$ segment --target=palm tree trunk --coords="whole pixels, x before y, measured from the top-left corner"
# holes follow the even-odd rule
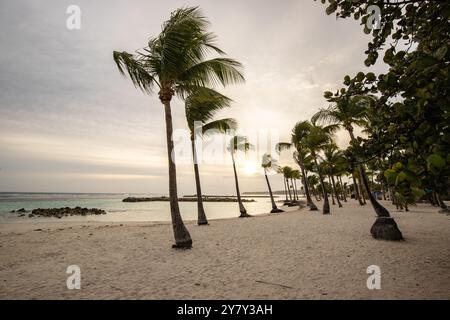
[[[288,201],[288,194],[286,180],[285,176],[283,175],[284,184],[285,194],[285,203],[289,202]]]
[[[358,164],[359,174],[366,192],[367,192],[370,202],[376,213],[378,217],[375,222],[371,229],[371,233],[373,237],[377,239],[392,240],[403,240],[403,236],[396,223],[394,219],[390,216],[389,211],[378,202],[372,194],[370,190],[366,175],[363,166],[360,164]],[[349,134],[350,134],[351,142],[355,141],[352,128],[348,128]]]
[[[355,194],[355,198],[356,197],[358,201],[360,206],[364,206],[364,203],[363,203],[359,193],[359,189],[355,176],[353,169],[352,172],[352,177]]]
[[[266,179],[267,184],[271,201],[272,207],[271,213],[274,213],[283,212],[283,210],[279,209],[276,204],[274,199],[272,191],[269,180],[268,178],[266,169],[264,168],[265,179]]]
[[[328,195],[324,185],[323,177],[320,170],[316,157],[315,153],[312,149],[311,152],[311,154],[314,160],[315,166],[316,166],[322,190],[324,200],[323,209],[323,214],[330,214],[330,207],[328,199]]]
[[[312,200],[309,189],[308,182],[306,174],[303,163],[300,163],[300,167],[303,180],[304,190],[305,188],[305,193],[307,201],[307,205],[310,209],[310,211],[317,211],[318,209],[314,202]]]
[[[173,130],[170,99],[161,100],[164,105],[166,128],[166,132],[169,172],[169,189],[170,205],[172,224],[175,241],[174,248],[192,248],[192,240],[188,231],[183,222],[180,212],[178,202],[176,174],[175,155],[173,151],[174,150],[174,146],[172,138]]]
[[[332,205],[335,205],[336,204],[334,198],[334,194],[335,194],[333,190],[333,189],[332,187],[331,193],[332,201]],[[332,186],[331,180],[331,176],[329,175],[328,174],[328,178],[330,186]]]
[[[340,176],[338,176],[338,178],[340,182],[341,188],[343,199],[344,202],[347,202],[346,195],[346,190],[344,185],[342,181],[342,177]]]
[[[289,200],[292,204],[292,200],[291,187],[289,185],[289,181],[287,177],[286,180],[286,184],[288,189],[289,195]]]
[[[342,205],[340,201],[339,196],[336,189],[334,177],[335,176],[331,175],[332,185],[336,198],[337,204],[338,202],[338,207],[342,207]]]
[[[196,187],[197,204],[198,212],[198,225],[207,225],[208,223],[206,215],[204,209],[202,195],[200,179],[196,149],[195,142],[195,137],[193,134],[191,138],[191,143],[193,156],[194,168]]]
[[[231,152],[233,166],[234,174],[236,189],[237,197],[239,206],[240,214],[240,218],[249,217],[251,216],[249,215],[248,215],[246,210],[242,202],[240,194],[239,186],[236,168],[234,158],[233,152]]]
[[[358,178],[359,194],[360,194],[362,199],[363,205],[366,205],[366,199],[365,197],[363,184],[360,172],[359,165],[358,167],[358,171],[359,173]]]
[[[298,201],[299,199],[297,186],[296,181],[296,179],[293,179],[294,187],[295,200]]]

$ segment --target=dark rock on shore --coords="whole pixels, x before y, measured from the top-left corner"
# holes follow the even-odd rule
[[[27,216],[31,217],[37,216],[44,217],[52,217],[61,218],[67,216],[79,215],[83,216],[90,215],[99,215],[106,214],[106,211],[102,210],[103,209],[91,208],[92,209],[78,207],[72,208],[66,207],[64,208],[58,208],[42,209],[40,208],[31,210],[33,211]]]
[[[134,197],[129,197],[122,200],[124,202],[145,202],[166,201],[170,201],[170,197],[144,197],[140,198]],[[238,202],[237,198],[215,197],[204,197],[203,200],[205,202]],[[177,199],[180,202],[196,202],[197,198],[193,197],[191,198],[185,197]],[[255,202],[255,200],[253,199],[242,199],[242,202]]]

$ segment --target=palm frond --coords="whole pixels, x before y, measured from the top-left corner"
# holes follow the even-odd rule
[[[120,73],[125,76],[127,73],[132,81],[135,87],[136,87],[147,93],[151,93],[153,88],[155,84],[159,85],[156,80],[145,68],[142,62],[138,59],[132,54],[125,52],[121,52],[113,51],[113,58],[118,68]]]
[[[275,149],[278,154],[282,153],[280,152],[286,150],[291,150],[289,149],[293,146],[292,145],[291,143],[284,142],[280,142],[275,145]]]
[[[188,122],[188,126],[192,129],[196,120],[203,123],[211,120],[218,111],[231,105],[232,100],[218,92],[213,89],[205,87],[193,87],[190,89],[192,92],[185,100],[186,117]]]
[[[221,119],[213,121],[203,125],[202,129],[202,133],[203,135],[207,135],[217,133],[225,133],[229,130],[232,130],[237,128],[237,122],[235,119],[231,118],[223,118],[225,119]]]
[[[181,81],[192,85],[201,86],[214,86],[218,84],[225,86],[229,84],[239,83],[243,83],[245,79],[241,71],[243,67],[241,63],[233,59],[227,58],[216,58],[200,62],[187,69],[180,77]]]

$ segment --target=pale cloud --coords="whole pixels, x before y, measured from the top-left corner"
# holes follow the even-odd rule
[[[282,2],[273,0],[223,1],[199,0],[176,1],[137,0],[132,2],[99,0],[47,1],[18,0],[0,2],[0,20],[2,51],[0,60],[0,191],[146,192],[167,193],[167,162],[163,108],[156,96],[147,96],[135,89],[129,80],[120,76],[112,60],[112,50],[133,51],[144,46],[149,37],[158,33],[162,23],[173,9],[186,5],[200,5],[211,22],[211,29],[219,36],[219,44],[229,55],[245,64],[246,84],[227,88],[222,91],[234,100],[232,108],[221,112],[217,117],[235,117],[243,131],[272,130],[283,140],[289,139],[290,130],[297,121],[308,119],[320,107],[326,106],[323,96],[324,90],[335,90],[341,86],[343,77],[365,69],[363,62],[367,39],[357,22],[350,19],[344,21],[325,14],[325,7],[320,2],[288,0]],[[221,163],[201,165],[202,183],[206,194],[234,192],[233,173],[228,154]],[[265,181],[259,170],[259,160],[254,153],[238,158],[238,170],[243,191],[265,190]],[[192,165],[186,161],[178,165],[180,194],[195,193]],[[82,30],[70,31],[66,29],[66,7],[71,4],[78,4],[82,11]],[[181,130],[186,128],[182,102],[173,100],[174,127]],[[344,147],[348,142],[345,131],[337,134],[338,144]],[[282,153],[280,163],[294,165],[289,153]],[[282,179],[272,177],[273,188],[282,189]],[[373,70],[380,71],[385,67],[377,65]]]

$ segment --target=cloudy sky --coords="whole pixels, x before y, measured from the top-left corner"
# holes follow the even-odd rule
[[[234,100],[233,107],[221,113],[218,117],[235,117],[244,133],[268,130],[286,141],[295,122],[307,119],[320,107],[325,106],[323,91],[340,87],[344,75],[368,70],[363,65],[364,53],[368,40],[359,23],[352,19],[338,20],[325,14],[323,4],[310,0],[241,0],[167,1],[145,0],[123,1],[6,0],[0,2],[0,41],[2,48],[0,61],[0,191],[95,192],[119,192],[166,193],[168,182],[163,108],[156,96],[148,96],[135,89],[129,80],[121,77],[112,59],[112,50],[131,51],[144,47],[148,38],[157,35],[171,11],[182,6],[199,5],[211,22],[211,30],[217,34],[220,47],[245,65],[246,84],[227,88],[222,91]],[[204,194],[231,194],[234,189],[231,164],[227,162],[214,164],[208,163],[201,166]],[[265,191],[265,182],[257,168],[256,156],[252,153],[246,158],[240,158],[238,168],[243,191]],[[178,182],[180,194],[194,193],[192,164],[184,162],[178,165]],[[66,28],[67,8],[71,3],[81,7],[81,30],[70,30]],[[186,130],[183,103],[175,100],[173,104],[174,129]],[[273,175],[272,180],[275,189],[282,189],[282,178]],[[345,134],[337,134],[338,145],[345,146],[347,142]],[[282,164],[292,164],[286,153],[280,160]],[[381,71],[384,66],[377,66],[374,71]]]

